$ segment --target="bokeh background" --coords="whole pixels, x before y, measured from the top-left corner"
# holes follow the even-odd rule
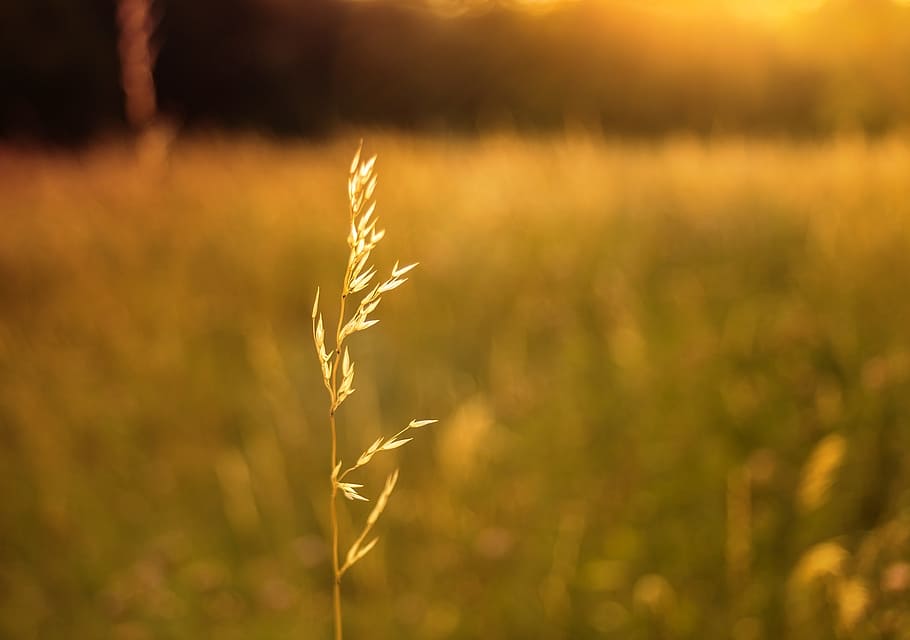
[[[346,173],[360,137],[379,158],[378,210],[388,234],[375,255],[381,266],[420,260],[411,280],[384,300],[378,327],[353,338],[358,389],[340,412],[341,456],[351,461],[380,434],[391,434],[414,417],[438,417],[441,422],[361,474],[365,495],[376,496],[387,471],[400,465],[401,481],[378,527],[381,543],[345,580],[345,623],[349,638],[624,638],[761,639],[910,638],[910,5],[889,0],[646,1],[136,0],[1,0],[0,5],[0,637],[15,639],[317,639],[330,637],[330,565],[326,546],[329,443],[326,400],[310,336],[310,309],[317,282],[329,309],[346,262]],[[344,503],[344,539],[371,507]]]

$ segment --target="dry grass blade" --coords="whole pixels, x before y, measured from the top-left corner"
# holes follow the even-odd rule
[[[382,450],[387,451],[395,449],[404,445],[413,440],[413,438],[404,438],[406,439],[394,440],[389,442],[382,446]]]
[[[364,528],[347,553],[345,562],[341,569],[342,574],[368,553],[373,547],[378,539],[377,537],[367,545],[362,547],[363,542],[387,506],[388,500],[392,493],[397,482],[399,473],[397,469],[388,476],[383,490],[376,502],[366,521]]]
[[[387,502],[393,491],[397,483],[399,472],[397,468],[387,479],[385,486],[367,520],[368,527],[373,526],[386,507]]]
[[[344,496],[350,500],[368,501],[368,499],[358,493],[356,489],[362,488],[363,484],[339,482],[336,484],[342,492]]]
[[[374,287],[357,302],[355,312],[348,318],[346,312],[349,300],[369,287],[378,271],[370,262],[372,252],[385,235],[385,230],[377,229],[376,204],[372,200],[378,181],[374,171],[376,155],[362,162],[362,142],[356,151],[350,167],[348,186],[350,216],[347,240],[350,250],[343,280],[334,345],[328,348],[323,317],[319,310],[321,289],[317,287],[312,310],[313,338],[324,382],[329,395],[329,421],[331,440],[331,477],[330,513],[333,577],[333,624],[335,640],[342,639],[341,593],[340,586],[343,574],[374,548],[379,538],[363,543],[385,509],[398,479],[398,469],[390,474],[360,533],[350,547],[341,565],[339,553],[339,531],[336,499],[338,493],[352,501],[368,501],[359,491],[363,484],[343,481],[348,474],[368,464],[376,453],[398,449],[414,439],[401,437],[405,432],[432,424],[437,420],[414,420],[390,438],[379,437],[359,457],[355,465],[343,471],[338,452],[336,413],[343,401],[354,392],[353,382],[355,366],[345,341],[351,335],[376,325],[380,321],[369,317],[377,310],[383,294],[398,288],[408,280],[404,275],[416,268],[417,262],[399,268],[399,261],[395,262],[389,278]]]
[[[342,569],[342,571],[353,565],[369,553],[374,547],[378,541],[378,536],[362,547],[356,544],[352,546],[347,555],[345,563]]]

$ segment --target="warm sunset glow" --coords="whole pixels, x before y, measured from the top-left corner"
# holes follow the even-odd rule
[[[646,0],[642,1],[630,0],[598,0],[605,5],[627,5],[637,8],[684,13],[714,11],[741,15],[761,17],[781,16],[815,10],[828,0]],[[517,0],[518,3],[530,6],[574,2],[578,0]]]
[[[593,0],[607,7],[626,7],[646,11],[653,11],[689,14],[719,13],[754,19],[784,19],[816,11],[831,0]],[[458,12],[494,4],[489,0],[427,0],[427,4],[445,12]],[[578,2],[583,0],[510,0],[509,4],[533,11],[550,9],[559,6]],[[895,4],[901,6],[910,6],[910,0],[889,0]],[[353,0],[363,2],[368,0]]]

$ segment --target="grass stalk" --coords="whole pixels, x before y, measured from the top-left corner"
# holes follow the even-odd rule
[[[323,316],[319,311],[320,291],[317,287],[312,314],[313,339],[329,401],[329,420],[331,447],[330,512],[332,559],[333,637],[337,640],[343,640],[341,583],[344,573],[375,547],[379,538],[365,541],[386,506],[398,479],[398,468],[390,474],[359,534],[355,538],[342,563],[338,519],[338,493],[352,501],[370,501],[360,493],[364,485],[344,481],[347,476],[367,465],[377,453],[398,449],[413,439],[401,437],[408,431],[433,424],[437,420],[414,420],[389,438],[380,437],[361,453],[355,464],[344,469],[338,446],[336,414],[340,406],[354,391],[354,364],[346,342],[351,336],[376,324],[379,320],[371,319],[384,294],[397,288],[407,281],[406,274],[416,267],[416,263],[401,267],[396,261],[387,280],[375,285],[359,298],[356,311],[348,317],[347,304],[350,297],[368,290],[377,272],[370,262],[372,251],[384,236],[385,231],[377,229],[373,196],[378,181],[374,172],[376,157],[362,160],[362,145],[356,152],[351,166],[348,184],[350,229],[347,240],[350,250],[341,289],[338,315],[333,348],[327,349]]]

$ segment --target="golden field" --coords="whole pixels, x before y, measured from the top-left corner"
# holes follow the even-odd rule
[[[389,435],[416,415],[441,421],[363,480],[372,498],[392,465],[401,464],[401,481],[378,527],[380,546],[352,571],[345,588],[345,628],[351,638],[910,638],[910,142],[900,137],[803,142],[678,138],[655,143],[612,141],[587,136],[447,138],[368,134],[365,148],[379,154],[378,212],[389,235],[375,257],[384,272],[395,258],[421,262],[407,286],[382,305],[377,328],[352,341],[358,357],[358,390],[339,413],[342,458],[353,458],[380,434]],[[294,145],[222,138],[178,141],[166,157],[144,161],[116,143],[75,154],[0,150],[0,638],[150,638],[326,638],[330,627],[330,568],[325,545],[329,455],[325,399],[310,334],[310,310],[317,281],[331,300],[346,258],[346,174],[356,139]],[[346,503],[359,522],[370,507]]]

